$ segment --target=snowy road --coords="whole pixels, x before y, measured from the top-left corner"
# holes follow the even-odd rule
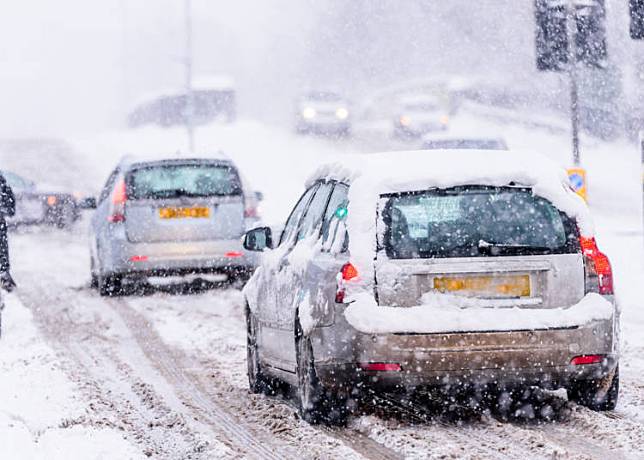
[[[442,414],[419,405],[410,408],[385,396],[376,398],[363,416],[353,418],[345,429],[313,427],[300,420],[288,398],[251,395],[247,390],[245,336],[241,293],[234,289],[215,289],[192,295],[158,292],[144,296],[104,299],[88,287],[88,254],[83,222],[73,232],[33,231],[12,235],[12,249],[19,292],[9,298],[2,346],[6,350],[0,363],[10,380],[3,387],[8,396],[0,406],[0,436],[15,433],[17,425],[26,427],[21,433],[43,449],[55,442],[64,447],[57,458],[95,458],[103,455],[108,458],[390,458],[641,458],[644,441],[644,312],[640,301],[643,271],[639,179],[636,161],[613,151],[628,147],[590,142],[587,160],[592,180],[591,205],[597,217],[599,241],[613,260],[623,313],[622,396],[616,412],[601,414],[567,403],[561,394],[535,394],[517,417],[506,420],[496,412],[457,411],[458,417]],[[267,198],[263,211],[270,221],[282,219],[302,189],[302,182],[314,163],[329,153],[403,147],[385,138],[359,134],[356,140],[342,144],[298,138],[252,123],[218,129],[200,138],[228,151]],[[101,182],[121,151],[139,148],[148,151],[175,142],[173,133],[87,139],[77,145],[96,148],[95,169],[83,172],[85,183]],[[567,150],[566,137],[543,134],[520,126],[503,127],[478,118],[462,116],[461,124],[484,131],[502,130],[511,146],[539,145],[548,155]],[[52,414],[41,420],[24,413],[29,397]],[[25,343],[38,345],[21,349],[22,329],[32,323],[36,324]],[[24,458],[52,458],[51,451],[32,449]],[[608,168],[624,183],[601,173]],[[83,438],[99,441],[81,449]],[[64,434],[77,429],[78,440]],[[42,386],[34,386],[34,369]],[[23,369],[17,377],[10,372]]]
[[[571,406],[557,396],[547,395],[545,402],[535,402],[536,419],[522,418],[503,422],[493,414],[466,413],[456,420],[421,410],[401,411],[394,402],[393,415],[377,407],[371,414],[353,419],[347,429],[313,428],[297,418],[294,407],[283,398],[268,398],[248,394],[245,372],[245,335],[240,292],[232,289],[214,290],[194,295],[174,295],[159,292],[149,296],[114,299],[101,298],[86,286],[86,243],[76,235],[46,232],[14,236],[15,254],[28,254],[32,257],[16,257],[16,272],[21,284],[32,288],[20,290],[20,301],[31,310],[40,331],[60,357],[61,365],[81,391],[87,403],[84,413],[71,423],[88,427],[114,427],[144,454],[159,458],[428,458],[638,458],[644,439],[644,421],[641,417],[644,385],[627,380],[624,385],[624,403],[615,414],[600,414],[575,406]],[[539,415],[539,407],[553,406],[557,420],[551,423]],[[48,255],[35,261],[35,254]]]

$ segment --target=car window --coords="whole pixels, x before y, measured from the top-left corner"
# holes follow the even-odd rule
[[[306,213],[299,230],[297,240],[301,240],[317,232],[319,237],[322,222],[329,198],[331,192],[333,187],[333,183],[325,183],[320,185],[314,197],[307,208]]]
[[[333,246],[333,241],[337,235],[338,229],[339,228],[337,224],[345,218],[347,213],[349,187],[346,185],[338,182],[335,186],[328,204],[323,221],[322,228],[322,235],[323,247],[327,250]]]
[[[117,168],[111,173],[106,182],[103,188],[99,197],[99,203],[103,202],[110,194],[114,186],[114,184],[119,173],[119,169]]]
[[[29,185],[28,181],[19,176],[15,174],[10,172],[4,171],[2,173],[7,183],[10,187],[16,191],[28,189]]]
[[[128,199],[159,199],[181,197],[203,197],[241,195],[241,186],[238,174],[230,165],[222,164],[196,163],[198,164],[169,164],[149,165],[131,171],[128,176]]]
[[[429,191],[391,196],[384,215],[386,225],[385,240],[387,255],[391,258],[479,257],[502,255],[529,255],[576,252],[574,224],[548,201],[535,195],[529,190],[508,188],[472,187]]]
[[[287,220],[285,227],[280,239],[280,245],[286,242],[290,242],[294,237],[299,226],[299,223],[311,198],[317,189],[319,185],[316,183],[305,192],[301,197]]]

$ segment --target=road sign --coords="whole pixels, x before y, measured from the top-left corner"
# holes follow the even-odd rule
[[[569,67],[571,62],[579,62],[593,68],[605,68],[607,60],[606,31],[605,27],[606,13],[605,0],[534,0],[534,7],[536,23],[536,53],[538,70],[547,71],[566,71]]]
[[[574,167],[576,168],[570,168],[567,170],[570,183],[573,190],[581,197],[587,202],[587,187],[586,172],[584,168]]]

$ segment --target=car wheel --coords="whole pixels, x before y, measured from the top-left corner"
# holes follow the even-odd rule
[[[595,411],[605,411],[614,410],[617,404],[619,392],[619,365],[615,371],[600,379],[592,379],[575,382],[568,388],[568,399]]]
[[[90,257],[90,289],[94,289],[98,288],[99,283],[98,276],[96,273],[96,265],[93,257],[91,255]]]
[[[98,275],[98,284],[99,294],[102,296],[117,296],[123,294],[122,277],[119,275]]]
[[[65,204],[60,211],[59,216],[58,214],[57,219],[56,226],[60,229],[64,229],[72,227],[75,221],[75,210],[73,206],[69,204]]]
[[[296,358],[297,362],[296,371],[298,384],[297,389],[300,415],[307,422],[313,424],[325,423],[333,425],[341,425],[345,423],[348,415],[345,401],[330,391],[326,390],[318,379],[315,367],[312,345],[309,337],[304,335],[299,321],[297,321],[295,337],[296,347]]]
[[[257,320],[248,307],[246,309],[247,335],[247,371],[249,383],[249,387],[252,393],[259,394],[273,394],[274,392],[271,382],[262,372],[261,363],[259,359],[257,339]]]

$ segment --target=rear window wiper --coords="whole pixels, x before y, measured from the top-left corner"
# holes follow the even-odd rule
[[[536,246],[534,245],[520,244],[502,243],[486,241],[482,239],[478,243],[478,249],[482,251],[494,249],[505,250],[523,250],[546,251],[551,251],[556,248],[541,246]]]

